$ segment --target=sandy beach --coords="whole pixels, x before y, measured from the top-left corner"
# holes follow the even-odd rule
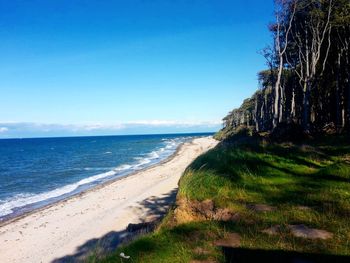
[[[198,156],[216,145],[217,141],[209,137],[195,139],[182,145],[175,155],[167,161],[129,176],[104,185],[44,208],[12,221],[0,225],[0,262],[64,262],[74,260],[82,256],[86,256],[94,247],[106,245],[114,247],[122,237],[127,234],[125,230],[129,223],[138,223],[147,221],[153,218],[163,215],[174,201],[179,180],[186,167]]]

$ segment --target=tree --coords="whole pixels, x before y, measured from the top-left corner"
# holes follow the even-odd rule
[[[350,132],[350,67],[349,63],[350,21],[350,0],[280,0],[275,2],[276,6],[276,21],[269,28],[273,35],[273,44],[262,50],[261,54],[266,58],[268,69],[258,73],[260,88],[250,99],[245,101],[240,108],[236,109],[231,112],[225,127],[226,131],[238,128],[243,125],[254,127],[258,131],[270,131],[282,122],[301,124],[306,132],[321,132],[335,128],[339,133],[347,128]]]
[[[277,75],[274,89],[275,93],[274,104],[274,108],[273,127],[275,128],[279,122],[281,122],[283,118],[282,112],[283,110],[283,100],[284,90],[281,84],[281,80],[284,66],[284,57],[288,47],[290,31],[291,31],[295,13],[297,0],[275,0],[276,11],[275,9],[276,23],[271,28],[274,34],[275,49],[278,67],[277,68]],[[290,13],[290,8],[292,8],[292,12]]]
[[[330,22],[333,6],[333,0],[309,0],[307,1],[298,1],[297,19],[294,25],[292,32],[293,39],[298,48],[299,64],[295,71],[299,78],[302,86],[303,94],[303,108],[302,123],[305,130],[309,132],[310,130],[310,100],[311,92],[316,83],[317,78],[323,74],[331,45],[331,34],[332,26]],[[325,51],[322,49],[326,45]]]

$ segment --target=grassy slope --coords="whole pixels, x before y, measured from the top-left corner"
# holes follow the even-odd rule
[[[230,209],[240,214],[242,219],[237,222],[218,222],[214,221],[194,222],[178,225],[173,225],[173,211],[170,212],[156,232],[141,238],[126,246],[120,248],[113,254],[100,261],[105,262],[116,262],[120,260],[118,255],[122,251],[131,256],[134,262],[188,262],[192,260],[212,260],[220,262],[225,261],[221,250],[213,245],[213,241],[225,236],[229,232],[239,233],[241,237],[241,247],[259,249],[296,251],[344,255],[350,255],[350,148],[350,144],[343,139],[328,137],[319,142],[313,141],[307,145],[249,143],[228,147],[218,147],[198,158],[188,169],[181,180],[178,198],[200,201],[210,199],[214,201],[216,206]],[[335,234],[331,240],[311,240],[293,237],[285,226],[288,224],[304,224],[308,226],[327,230]],[[249,210],[246,205],[251,203],[272,205],[277,207],[276,211],[259,213]],[[282,234],[275,236],[268,235],[260,231],[277,224],[282,225]],[[306,206],[312,209],[300,209],[300,206]]]

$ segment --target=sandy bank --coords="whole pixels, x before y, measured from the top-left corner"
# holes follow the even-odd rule
[[[196,139],[183,145],[174,157],[164,163],[139,172],[135,174],[114,182],[37,211],[10,223],[0,226],[0,262],[61,262],[85,254],[87,250],[91,250],[97,244],[101,245],[105,243],[110,246],[116,244],[121,236],[125,235],[125,229],[129,223],[138,223],[146,220],[150,217],[154,217],[163,214],[174,200],[178,182],[185,168],[198,156],[218,144],[214,139],[208,137]]]

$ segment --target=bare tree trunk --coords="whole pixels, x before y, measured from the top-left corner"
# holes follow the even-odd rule
[[[348,92],[347,96],[348,94],[347,103],[347,125],[349,129],[350,123],[350,75],[349,73],[348,80]]]
[[[283,58],[280,58],[280,61],[278,71],[277,79],[276,81],[274,91],[275,89],[274,107],[273,126],[274,129],[277,125],[279,121],[279,117],[280,113],[279,108],[280,110],[280,86],[283,67]]]
[[[263,99],[262,98],[262,103],[260,111],[260,115],[261,119],[260,122],[261,120],[260,127],[261,125],[261,130],[265,130],[266,128],[264,125],[265,114],[264,113],[265,107],[265,103]]]
[[[280,94],[279,111],[279,118],[278,120],[280,124],[284,119],[284,114],[283,116],[284,110],[284,101],[285,97],[283,85],[280,85]]]
[[[295,117],[296,115],[296,111],[295,106],[296,108],[295,98],[296,100],[295,95],[296,97],[295,91],[295,87],[293,87],[292,94],[291,109],[290,117],[293,122],[294,122]]]
[[[339,51],[337,60],[336,79],[336,128],[339,133],[339,130],[342,125],[341,122],[341,109],[340,90],[340,69],[341,71],[340,66],[341,53]]]
[[[303,102],[303,113],[302,126],[303,126],[305,131],[308,132],[310,132],[310,86],[309,81],[307,81],[304,83]]]

